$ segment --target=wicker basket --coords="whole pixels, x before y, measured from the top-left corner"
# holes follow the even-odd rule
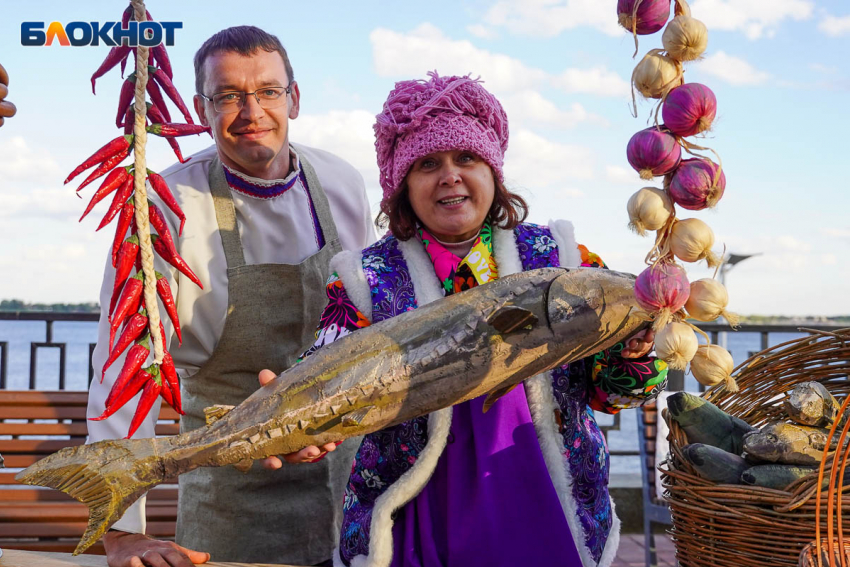
[[[802,550],[816,539],[816,499],[817,474],[810,475],[781,490],[739,485],[720,485],[698,477],[688,462],[682,458],[681,448],[688,443],[685,433],[665,413],[664,417],[670,426],[670,456],[660,467],[666,499],[671,509],[673,524],[671,535],[676,545],[678,561],[683,566],[721,567],[726,566],[796,566]],[[757,427],[771,421],[787,420],[782,401],[797,383],[817,380],[842,401],[850,391],[850,328],[829,332],[801,329],[811,335],[763,350],[740,365],[734,374],[741,391],[733,395],[718,385],[703,396],[728,413]],[[842,502],[844,542],[850,541],[850,491],[845,491]],[[825,490],[822,494],[820,537],[826,536],[827,514],[827,494]]]

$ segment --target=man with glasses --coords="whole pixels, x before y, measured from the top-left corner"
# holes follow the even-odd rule
[[[328,152],[289,143],[288,121],[299,116],[300,92],[287,54],[277,38],[252,26],[226,28],[206,41],[195,56],[196,89],[195,108],[202,123],[211,127],[216,144],[162,173],[188,218],[177,250],[203,282],[203,290],[161,262],[156,269],[168,277],[177,302],[183,341],[179,348],[169,327],[165,337],[181,377],[184,415],[181,419],[181,432],[204,426],[204,408],[217,404],[238,405],[264,382],[290,366],[313,339],[314,325],[326,303],[324,287],[331,257],[342,249],[360,250],[375,240],[362,178],[352,166]],[[151,539],[144,535],[144,501],[134,505],[104,538],[109,567],[184,567],[207,560],[315,565],[329,560],[339,529],[344,487],[358,443],[349,441],[339,446],[309,447],[282,460],[273,457],[243,473],[232,467],[204,468],[179,477],[177,544]],[[133,411],[132,402],[108,420],[89,423],[89,442],[125,436]],[[108,370],[102,382],[93,380],[89,402],[89,416],[97,416],[123,362],[119,359]],[[98,373],[107,356],[108,314],[103,310],[93,364]],[[107,262],[100,305],[108,306],[115,272]],[[136,437],[153,437],[157,411],[155,407]],[[312,465],[294,464],[320,459]]]

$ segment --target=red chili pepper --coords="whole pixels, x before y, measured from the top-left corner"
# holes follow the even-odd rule
[[[118,109],[116,119],[116,127],[121,127],[121,121],[125,113],[127,108],[132,102],[135,92],[135,86],[136,76],[135,72],[129,75],[122,84],[122,85],[119,97]]]
[[[190,161],[191,157],[184,159],[179,145],[177,141],[173,138],[166,138],[166,140],[171,147],[176,156],[181,164]]]
[[[134,217],[135,211],[134,203],[129,199],[123,206],[120,214],[112,247],[112,264],[114,268],[117,264],[118,252]]]
[[[183,115],[188,124],[194,124],[191,114],[185,103],[171,80],[165,72],[153,66],[148,67],[149,76],[159,84],[165,92],[168,97],[173,101]]]
[[[146,334],[143,338],[137,339],[128,352],[121,370],[108,395],[105,404],[107,411],[112,407],[116,397],[127,390],[128,383],[138,372],[150,353],[149,340],[149,334]],[[104,415],[99,418],[95,418],[95,420],[103,419],[109,415]],[[100,381],[103,382],[103,374]],[[109,414],[114,413],[114,410]]]
[[[170,387],[163,378],[160,394],[167,404],[176,410],[175,405],[175,401],[173,397],[173,393]]]
[[[93,94],[96,94],[95,89],[96,80],[105,74],[121,61],[126,59],[130,52],[130,48],[122,45],[112,47],[112,48],[100,66],[91,77],[91,81]]]
[[[125,10],[122,15],[121,25],[124,30],[129,29],[129,20],[133,17],[134,13],[134,8],[130,4]],[[122,39],[122,45],[124,40]]]
[[[76,190],[77,193],[90,183],[104,175],[124,160],[129,154],[132,147],[128,147],[128,148],[113,156],[102,163],[90,174]]]
[[[144,277],[142,271],[138,271],[133,277],[129,279],[124,287],[119,300],[116,305],[114,312],[110,316],[109,320],[110,326],[109,349],[111,353],[115,334],[125,319],[129,317],[139,309],[141,299],[144,285]]]
[[[139,239],[135,234],[123,241],[117,255],[116,264],[116,272],[114,288],[112,298],[110,305],[110,313],[112,313],[119,294],[123,285],[130,275],[135,260],[139,253]]]
[[[186,415],[182,409],[181,394],[179,378],[175,368],[173,360],[169,352],[165,350],[162,362],[160,366],[161,373],[164,378],[163,388],[167,387],[171,390],[174,402],[171,406],[181,415]]]
[[[156,82],[153,80],[149,80],[146,84],[146,89],[151,98],[151,102],[157,107],[166,119],[167,123],[171,121],[171,117],[160,89]]]
[[[164,44],[156,45],[151,49],[155,62],[170,79],[173,79],[173,75],[171,63]]]
[[[192,135],[198,135],[205,132],[212,133],[209,127],[197,124],[165,123],[166,124],[155,123],[147,127],[148,132],[155,135],[165,137],[176,137]]]
[[[157,234],[161,238],[172,253],[176,253],[176,248],[172,236],[161,211],[153,202],[148,201],[149,215],[149,219]]]
[[[149,102],[147,104],[147,116],[151,121],[153,123],[167,122],[157,106]]]
[[[150,368],[154,369],[149,374],[150,377],[144,386],[141,397],[131,422],[128,434],[124,439],[130,439],[142,423],[150,411],[154,403],[160,395],[162,388],[162,381],[158,370],[154,364]]]
[[[178,338],[179,344],[182,344],[182,337],[180,325],[175,302],[168,282],[160,272],[155,272],[156,276],[156,285],[158,294],[162,301],[166,311],[171,320]]]
[[[145,370],[140,368],[147,356],[149,351],[145,350],[143,355],[144,359],[139,363],[139,367],[134,374],[127,374],[127,378],[122,381],[116,380],[105,403],[105,410],[101,415],[95,418],[88,418],[92,421],[99,421],[108,418],[120,409],[139,392],[150,379],[150,374]],[[130,354],[134,351],[131,349],[127,358],[129,360]]]
[[[182,257],[178,253],[170,251],[162,240],[154,235],[152,237],[154,248],[164,260],[176,268],[202,289],[203,285]]]
[[[125,113],[124,120],[124,131],[125,135],[133,133],[134,127],[134,114],[133,105],[129,105]]]
[[[122,332],[104,365],[102,372],[103,375],[111,365],[124,351],[131,343],[141,336],[147,327],[148,323],[147,311],[143,308],[140,311],[129,318]]]
[[[131,177],[129,173],[129,166],[115,168],[112,170],[95,193],[89,203],[79,220],[82,221],[94,207],[100,201],[117,189]]]
[[[74,169],[64,182],[65,185],[78,175],[84,171],[107,160],[111,157],[120,153],[130,147],[133,139],[133,135],[123,135],[112,140],[98,150],[81,164]]]
[[[115,195],[106,214],[95,231],[98,231],[109,224],[131,197],[134,190],[134,176],[130,173],[122,185],[118,190]],[[118,247],[126,234],[127,227],[125,225],[123,232],[119,229],[121,239],[118,242]],[[114,252],[117,254],[117,247]]]
[[[178,218],[181,221],[177,236],[181,236],[186,219],[186,217],[172,193],[166,181],[158,174],[148,169],[147,171],[149,180],[153,189],[168,207]]]

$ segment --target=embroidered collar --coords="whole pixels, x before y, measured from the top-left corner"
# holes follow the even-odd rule
[[[449,295],[494,280],[498,278],[498,271],[493,254],[492,239],[492,229],[488,218],[484,224],[469,253],[462,259],[448,250],[422,226],[419,230],[419,235],[433,263],[436,275],[442,285],[443,295]]]
[[[290,158],[292,162],[292,172],[284,179],[267,180],[250,176],[232,169],[223,164],[226,181],[232,190],[250,197],[260,199],[270,199],[279,196],[293,187],[298,180],[300,172],[300,163],[295,153],[290,150]]]

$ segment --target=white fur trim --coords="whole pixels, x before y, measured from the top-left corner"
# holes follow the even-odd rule
[[[584,567],[598,567],[585,543],[584,532],[577,514],[577,504],[572,493],[573,478],[570,472],[562,437],[559,432],[554,413],[557,407],[557,403],[552,392],[551,376],[547,371],[524,381],[528,403],[546,466],[561,503],[564,514],[570,528],[571,535]],[[619,536],[619,522],[617,522],[617,533]]]
[[[619,547],[621,523],[616,514],[614,501],[609,496],[612,518],[612,526],[609,532],[605,547],[597,567],[610,567],[614,560]]]
[[[372,513],[368,556],[359,555],[351,559],[351,567],[387,567],[391,562],[394,549],[392,531],[393,524],[392,513],[405,505],[418,495],[430,479],[445,448],[452,419],[453,407],[430,413],[428,421],[428,442],[412,467],[377,498]],[[417,238],[404,241],[399,240],[398,245],[407,265],[413,284],[416,301],[420,307],[443,297],[439,281],[434,273],[433,266],[422,243]],[[336,565],[338,551],[334,559]]]
[[[353,251],[342,251],[333,257],[329,265],[331,273],[336,272],[340,278],[347,294],[357,309],[370,321],[372,320],[372,308],[371,291],[363,270],[361,253]]]
[[[358,555],[351,560],[351,567],[386,567],[391,563],[394,549],[392,530],[393,524],[392,513],[405,505],[420,493],[430,479],[445,448],[452,419],[453,408],[450,407],[430,413],[428,422],[429,440],[413,466],[385,491],[376,501],[373,509],[370,529],[369,556]]]
[[[417,237],[404,241],[398,240],[398,246],[406,262],[414,288],[414,292],[417,303],[420,307],[443,297],[439,280],[436,275],[431,261],[421,241]]]
[[[561,267],[569,268],[581,266],[581,255],[578,249],[574,234],[574,228],[571,222],[564,220],[549,220],[549,228],[555,241],[558,245],[559,253],[559,260]]]
[[[497,227],[493,227],[493,252],[500,277],[520,273],[522,269],[521,261],[513,230],[507,230]]]

